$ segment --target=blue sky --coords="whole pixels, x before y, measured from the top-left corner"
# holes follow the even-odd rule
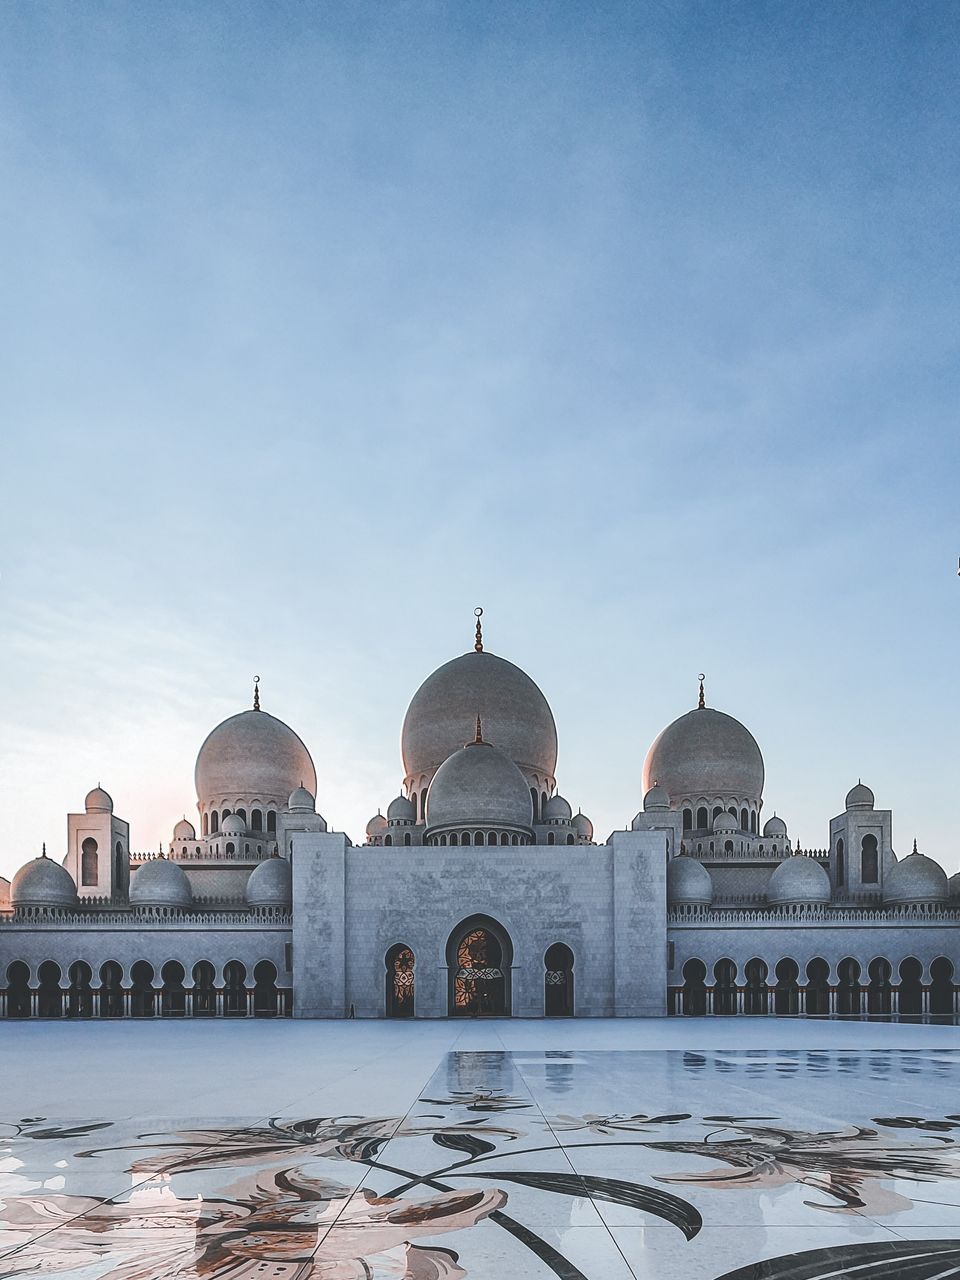
[[[661,726],[695,704],[697,671],[707,671],[708,700],[752,728],[767,759],[766,813],[778,810],[805,847],[821,844],[849,786],[862,776],[894,814],[895,847],[906,853],[913,837],[953,872],[960,864],[955,825],[958,611],[957,248],[960,10],[945,4],[127,4],[9,3],[0,8],[0,360],[4,482],[0,518],[0,805],[0,873],[9,874],[44,840],[62,854],[68,812],[99,779],[132,825],[133,848],[153,848],[194,804],[192,762],[208,729],[249,702],[253,673],[263,676],[263,704],[304,736],[318,764],[321,812],[353,835],[400,787],[399,729],[408,699],[430,670],[471,644],[474,604],[484,605],[487,647],[521,664],[542,685],[559,722],[559,786],[606,833],[638,810],[642,756]]]

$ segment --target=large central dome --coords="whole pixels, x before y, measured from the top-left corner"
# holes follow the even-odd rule
[[[402,730],[402,755],[406,779],[414,781],[432,774],[447,759],[473,738],[477,715],[481,716],[485,735],[529,776],[553,782],[557,757],[557,734],[552,712],[542,692],[530,677],[515,665],[491,653],[473,651],[464,654],[444,664],[425,680],[414,696],[407,711]]]
[[[201,747],[195,767],[196,790],[201,807],[231,799],[274,801],[284,807],[291,792],[302,785],[315,795],[317,785],[315,769],[308,750],[297,734],[282,721],[257,708],[234,715],[214,728]]]

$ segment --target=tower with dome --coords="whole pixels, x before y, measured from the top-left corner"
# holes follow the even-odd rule
[[[590,817],[558,790],[558,733],[549,702],[530,674],[485,647],[479,610],[472,647],[441,665],[414,692],[402,724],[399,794],[381,800],[358,842],[329,824],[317,807],[336,817],[337,799],[322,782],[304,740],[283,720],[262,708],[258,677],[251,705],[215,725],[200,747],[195,764],[196,811],[173,820],[169,843],[154,853],[138,852],[109,792],[98,782],[67,821],[65,850],[41,850],[0,886],[0,1018],[614,1016],[781,1015],[957,1021],[960,967],[960,882],[916,846],[903,857],[895,852],[892,815],[861,780],[848,789],[841,811],[826,821],[824,847],[800,850],[780,813],[766,809],[764,759],[755,737],[739,718],[709,705],[702,675],[696,703],[657,734],[637,771],[640,808],[624,826],[598,841]]]

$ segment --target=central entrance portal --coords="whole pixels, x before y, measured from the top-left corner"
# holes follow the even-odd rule
[[[448,972],[450,976],[448,1008],[449,1016],[510,1016],[510,968],[512,961],[512,948],[508,934],[496,921],[484,916],[475,916],[464,922],[451,934],[447,949]]]

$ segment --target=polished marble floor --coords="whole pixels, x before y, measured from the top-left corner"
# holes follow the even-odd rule
[[[0,1131],[0,1277],[44,1276],[120,1280],[247,1280],[461,1280],[700,1280],[931,1280],[960,1275],[960,1032],[957,1028],[742,1019],[649,1022],[197,1023],[5,1024],[0,1032],[4,1106]]]

